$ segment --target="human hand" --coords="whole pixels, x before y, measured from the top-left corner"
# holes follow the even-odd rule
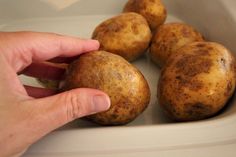
[[[42,61],[51,60],[56,57],[71,57],[90,51],[99,49],[99,42],[92,40],[83,40],[76,38],[68,37],[47,33],[25,32],[5,33],[1,32],[0,35],[0,114],[0,156],[18,156],[26,150],[32,144],[53,130],[73,120],[88,115],[107,110],[110,105],[109,97],[104,93],[100,91],[91,89],[77,89],[51,96],[53,92],[47,89],[37,88],[22,85],[17,75],[18,74],[22,73],[27,75],[51,79],[58,78],[61,71],[55,68],[51,68],[43,64]],[[37,99],[34,97],[43,97]]]

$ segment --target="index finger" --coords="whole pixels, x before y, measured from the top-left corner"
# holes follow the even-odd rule
[[[5,56],[10,64],[17,72],[23,69],[35,61],[38,62],[52,59],[59,56],[62,57],[70,57],[82,54],[83,53],[96,50],[99,48],[99,42],[95,40],[90,40],[92,39],[85,40],[73,37],[68,36],[64,36],[52,33],[27,32],[20,32],[6,33],[1,32],[0,35],[0,39],[1,43],[0,46],[0,50],[4,49]]]

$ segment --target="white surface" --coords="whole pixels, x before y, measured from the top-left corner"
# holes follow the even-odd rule
[[[201,146],[197,146],[181,148],[158,149],[139,150],[131,151],[106,152],[101,153],[97,152],[93,153],[61,153],[55,154],[41,155],[33,155],[33,157],[78,157],[79,155],[85,157],[125,157],[123,156],[132,157],[235,157],[235,151],[236,145],[231,143],[221,143],[223,144],[206,146],[205,145]],[[31,157],[31,155],[25,155],[25,157]]]
[[[145,57],[134,63],[143,73],[147,79],[151,88],[152,94],[151,102],[147,110],[133,122],[126,126],[112,127],[100,127],[88,122],[80,121],[76,121],[52,133],[31,147],[25,156],[42,157],[49,157],[108,156],[174,156],[209,156],[236,156],[236,113],[235,98],[233,98],[226,109],[222,113],[215,117],[204,121],[185,123],[174,123],[165,118],[162,112],[156,103],[156,89],[159,72],[159,69]],[[56,8],[60,4],[46,3],[48,0],[39,1],[23,0],[21,2],[13,0],[0,0],[0,30],[5,31],[14,31],[25,30],[53,32],[87,38],[89,38],[95,26],[105,19],[119,13],[127,0],[101,0],[97,1],[87,0],[72,1],[66,3],[67,6],[63,6],[61,0],[60,5],[60,9]],[[168,21],[183,21],[194,26],[199,30],[210,40],[221,42],[236,53],[236,45],[234,44],[236,37],[236,12],[236,3],[232,0],[197,0],[164,0],[169,12]],[[30,78],[21,77],[21,79],[28,84],[38,85]]]

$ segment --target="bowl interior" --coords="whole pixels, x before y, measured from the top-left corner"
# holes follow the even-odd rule
[[[19,4],[15,5],[15,0],[4,1],[0,1],[0,31],[20,31],[24,30],[52,32],[76,36],[84,38],[90,38],[94,29],[100,22],[121,12],[126,0],[101,0],[94,6],[95,0],[77,0],[60,3],[59,1],[54,3],[49,0],[41,0],[37,1],[23,0]],[[233,52],[236,52],[236,45],[234,44],[236,33],[235,22],[230,13],[220,0],[200,0],[196,1],[182,0],[163,0],[169,12],[167,22],[176,22],[181,21],[189,24],[193,26],[203,34],[207,40],[222,43]],[[147,54],[133,63],[144,75],[148,81],[152,93],[150,105],[139,117],[126,126],[157,125],[171,125],[173,122],[166,117],[157,103],[156,92],[160,69],[153,63],[152,63]],[[236,114],[236,105],[233,105],[235,101],[235,96],[233,96],[226,107],[216,116],[205,121],[221,119]],[[77,120],[60,129],[84,128],[93,127],[100,127],[92,123],[81,120]],[[23,76],[19,78],[26,84],[37,86],[40,86],[35,79]],[[10,11],[14,9],[14,13]]]

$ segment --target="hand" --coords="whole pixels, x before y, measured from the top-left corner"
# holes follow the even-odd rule
[[[92,40],[86,40],[47,33],[26,32],[6,33],[0,33],[0,156],[15,156],[19,155],[27,149],[31,145],[38,140],[55,129],[77,118],[107,110],[110,105],[109,97],[104,93],[100,91],[91,89],[77,89],[51,96],[53,92],[47,89],[24,86],[18,78],[17,74],[24,73],[31,76],[50,78],[59,78],[60,70],[48,67],[41,62],[47,60],[52,60],[56,61],[55,57],[71,57],[90,51],[97,50],[99,47],[99,42]],[[41,68],[47,68],[46,70]]]

